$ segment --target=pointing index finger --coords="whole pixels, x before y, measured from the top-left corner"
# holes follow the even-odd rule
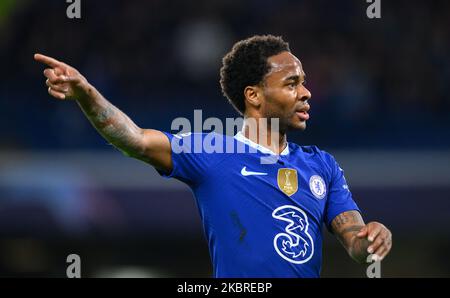
[[[35,60],[39,62],[43,63],[53,68],[59,66],[61,66],[62,63],[59,61],[51,57],[46,56],[41,54],[35,54],[34,57]]]

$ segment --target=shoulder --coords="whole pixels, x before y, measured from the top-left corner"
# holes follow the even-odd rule
[[[292,152],[296,152],[296,154],[300,154],[310,163],[312,163],[322,168],[325,168],[331,174],[334,170],[336,163],[334,156],[325,150],[321,150],[318,146],[314,145],[309,145],[301,146],[294,143],[290,143],[290,148]]]
[[[228,136],[214,132],[214,131],[206,133],[202,132],[190,132],[173,134],[167,133],[165,133],[171,135],[175,138],[180,139],[196,139],[194,138],[203,139],[207,138],[216,139],[224,139],[228,138]]]
[[[290,150],[294,152],[298,152],[309,157],[317,159],[321,159],[328,162],[328,161],[333,160],[334,160],[334,158],[331,154],[326,151],[320,149],[318,146],[314,145],[304,145],[302,146],[294,143],[290,143]]]
[[[200,143],[198,144],[203,145],[203,142],[209,141],[213,143],[225,140],[225,136],[214,132],[206,133],[189,132],[173,134],[164,132],[169,138],[172,142],[175,142],[181,145],[186,144],[188,145]]]

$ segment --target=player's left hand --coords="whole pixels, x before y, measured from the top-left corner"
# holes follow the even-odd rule
[[[392,235],[391,231],[382,224],[378,222],[370,222],[363,227],[357,235],[357,237],[362,238],[367,238],[370,244],[368,247],[367,252],[374,255],[371,260],[378,261],[383,260],[386,255],[390,252],[392,245]]]

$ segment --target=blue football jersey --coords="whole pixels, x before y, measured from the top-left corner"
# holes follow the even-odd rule
[[[177,135],[165,133],[171,142],[173,167],[171,173],[160,173],[166,177],[173,177],[187,184],[193,191],[202,221],[205,235],[207,239],[215,277],[319,277],[321,270],[322,248],[322,228],[324,224],[330,229],[331,222],[340,213],[351,210],[359,210],[353,199],[345,180],[343,171],[332,156],[314,146],[300,146],[290,142],[280,155],[276,155],[269,150],[251,141],[240,133],[233,137],[213,133],[209,134],[197,133]],[[277,157],[276,162],[268,164],[260,161],[267,156]]]

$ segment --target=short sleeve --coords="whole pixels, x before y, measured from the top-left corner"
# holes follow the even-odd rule
[[[163,132],[169,139],[171,146],[172,170],[169,174],[162,171],[158,171],[159,174],[167,178],[175,178],[191,186],[199,183],[204,178],[208,171],[216,161],[219,155],[214,153],[214,144],[219,140],[220,136],[216,134],[194,133],[174,134]]]
[[[325,152],[325,159],[327,163],[331,173],[330,177],[328,198],[327,200],[325,214],[325,222],[327,227],[330,232],[331,230],[331,224],[335,217],[340,214],[347,211],[355,210],[361,212],[354,200],[353,201],[352,195],[345,178],[343,169],[338,165],[333,156]]]

